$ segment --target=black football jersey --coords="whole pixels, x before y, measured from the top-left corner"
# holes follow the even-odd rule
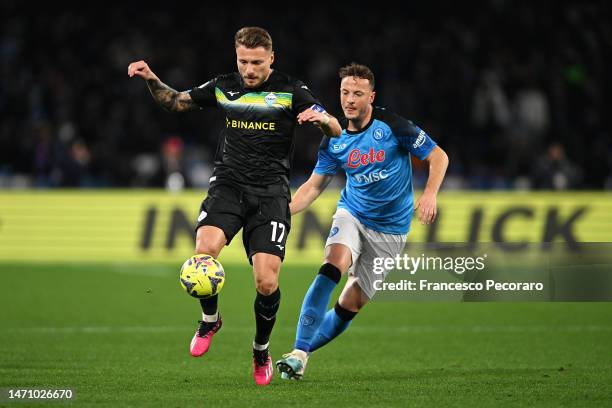
[[[216,107],[224,111],[226,126],[222,133],[215,155],[215,166],[211,183],[223,183],[232,184],[247,191],[263,195],[282,195],[289,196],[289,175],[294,145],[294,131],[297,114],[315,104],[322,105],[304,83],[274,69],[267,81],[257,88],[245,88],[238,72],[218,76],[204,84],[189,91],[192,100],[201,107]]]

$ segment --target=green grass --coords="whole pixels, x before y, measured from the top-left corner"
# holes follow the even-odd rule
[[[372,302],[356,319],[346,333],[312,356],[303,382],[283,382],[276,376],[270,387],[258,388],[252,382],[250,349],[254,328],[252,304],[255,294],[250,270],[245,266],[225,266],[229,276],[219,304],[225,321],[208,355],[195,360],[187,352],[199,313],[198,303],[179,290],[176,265],[141,266],[116,264],[101,265],[0,263],[0,387],[73,388],[76,395],[74,405],[183,407],[188,406],[301,406],[534,406],[610,406],[612,402],[612,303],[460,303]],[[295,323],[302,297],[316,269],[286,265],[281,276],[283,301],[271,343],[274,359],[292,348]]]

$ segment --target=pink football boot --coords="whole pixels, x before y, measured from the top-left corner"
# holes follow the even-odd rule
[[[220,314],[218,320],[214,323],[208,323],[203,321],[199,321],[200,325],[193,338],[190,345],[190,352],[193,357],[197,357],[201,356],[206,353],[209,349],[211,342],[212,338],[216,332],[218,332],[222,325],[222,320]]]
[[[256,384],[262,386],[270,385],[269,384],[272,378],[273,372],[272,358],[268,354],[267,349],[264,353],[259,352],[255,353],[254,351],[253,366],[253,376]]]

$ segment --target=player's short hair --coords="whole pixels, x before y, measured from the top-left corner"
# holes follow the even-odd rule
[[[340,68],[339,73],[339,77],[342,79],[346,77],[355,77],[363,79],[367,79],[370,83],[371,88],[374,89],[375,85],[375,80],[374,75],[370,68],[365,65],[360,64],[352,62],[348,65]]]
[[[235,37],[235,47],[243,46],[247,48],[254,49],[252,48],[262,47],[270,52],[272,49],[272,39],[269,33],[265,29],[258,27],[244,27],[236,32]]]

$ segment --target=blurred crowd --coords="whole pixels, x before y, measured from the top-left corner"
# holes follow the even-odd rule
[[[215,109],[179,114],[167,113],[154,103],[143,80],[126,76],[129,62],[143,58],[167,85],[185,91],[219,74],[236,70],[233,34],[244,25],[260,25],[271,31],[277,58],[273,67],[305,81],[332,114],[340,115],[337,68],[352,61],[368,64],[377,76],[377,102],[410,119],[428,132],[449,154],[450,166],[446,189],[612,189],[611,81],[608,69],[612,44],[609,7],[604,1],[517,2],[492,0],[472,3],[438,2],[389,9],[332,3],[297,11],[227,2],[222,5],[153,4],[91,5],[69,8],[6,2],[0,6],[0,188],[37,187],[207,187],[219,133],[224,125],[223,117]],[[312,170],[320,137],[314,128],[298,127],[292,183],[297,186]],[[415,180],[418,187],[427,177],[421,163],[415,163]]]

